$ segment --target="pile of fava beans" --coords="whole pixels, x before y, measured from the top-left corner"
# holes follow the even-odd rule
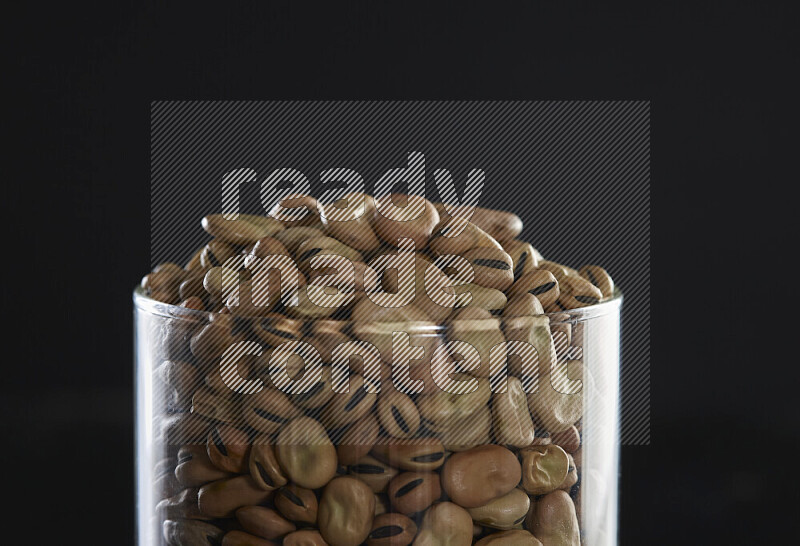
[[[569,312],[614,297],[614,283],[604,268],[589,264],[577,270],[545,259],[531,244],[517,239],[523,227],[519,217],[509,212],[476,208],[468,221],[453,215],[457,210],[421,198],[421,214],[403,219],[405,196],[391,195],[396,214],[383,215],[380,203],[365,194],[350,194],[326,206],[305,195],[282,200],[282,208],[308,211],[298,221],[243,214],[231,221],[216,213],[202,219],[202,228],[213,238],[184,264],[163,263],[142,279],[141,291],[154,300],[188,309],[184,315],[165,316],[155,334],[154,440],[161,450],[151,485],[159,500],[152,516],[164,545],[316,545],[581,545],[582,397],[552,387],[557,368],[568,370],[569,377],[590,380],[582,363],[583,327]],[[407,306],[386,308],[375,304],[365,291],[364,275],[388,255],[396,255],[400,238],[414,241],[414,300]],[[291,341],[303,341],[317,349],[323,366],[316,383],[297,395],[280,390],[269,361],[273,351]],[[474,347],[481,366],[450,369],[455,380],[471,380],[478,387],[460,395],[440,390],[432,380],[439,362],[431,356],[443,341],[466,341]],[[312,267],[314,256],[341,256],[353,263],[355,273],[346,306],[320,307],[307,295],[316,277],[336,275],[336,267]],[[531,394],[524,388],[530,379],[519,359],[508,359],[506,392],[490,388],[489,355],[491,347],[515,339],[535,346],[538,360],[538,392]],[[277,289],[263,295],[254,288],[258,264],[273,256],[287,256],[297,265],[297,305],[287,305]],[[435,265],[443,255],[462,256],[472,267],[472,279],[453,290],[472,294],[466,305],[441,306],[426,290],[426,276],[448,280],[461,274],[457,267]],[[425,348],[424,356],[412,355],[409,377],[425,382],[421,392],[409,392],[392,383],[390,331],[408,331],[411,345]],[[372,374],[365,371],[366,358],[349,360],[349,391],[333,392],[331,367],[338,346],[351,341],[372,343],[381,352]],[[227,349],[242,340],[255,342],[262,350],[240,355],[235,376],[264,386],[251,392],[237,392],[219,366]],[[284,374],[297,380],[307,371],[303,358],[287,359]],[[385,293],[398,293],[398,277],[387,269],[378,281]]]

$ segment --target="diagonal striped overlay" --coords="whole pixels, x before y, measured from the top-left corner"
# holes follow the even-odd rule
[[[622,336],[621,403],[621,442],[630,445],[649,444],[650,262],[650,106],[648,101],[155,101],[151,107],[151,265],[166,261],[183,262],[209,239],[198,224],[201,217],[223,209],[223,176],[232,170],[247,168],[257,172],[257,182],[240,187],[239,204],[241,212],[264,213],[258,185],[276,168],[294,168],[306,175],[316,196],[325,190],[318,179],[323,169],[348,168],[360,173],[370,194],[378,178],[389,169],[407,166],[408,153],[414,151],[425,154],[426,197],[441,200],[431,174],[434,169],[448,169],[461,199],[469,171],[483,169],[487,178],[477,206],[515,211],[526,223],[521,238],[532,243],[546,258],[576,267],[588,263],[604,265],[625,295]]]

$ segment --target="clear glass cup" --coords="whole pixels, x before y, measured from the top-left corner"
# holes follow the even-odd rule
[[[521,464],[522,481],[511,485],[524,490],[527,505],[509,508],[508,513],[524,509],[524,517],[515,522],[489,520],[479,511],[469,515],[481,523],[469,531],[473,543],[506,527],[527,529],[545,543],[599,545],[617,543],[619,448],[620,293],[597,305],[531,318],[487,318],[436,323],[365,323],[324,319],[289,321],[272,317],[237,317],[197,311],[155,301],[138,289],[134,292],[137,476],[137,528],[139,545],[220,544],[225,533],[242,536],[241,507],[255,505],[274,508],[277,493],[263,480],[254,480],[253,445],[280,444],[282,429],[293,420],[306,415],[320,423],[337,452],[335,461],[319,460],[301,474],[312,475],[332,463],[334,476],[359,474],[357,465],[342,463],[343,452],[351,458],[359,454],[383,464],[393,476],[410,470],[394,467],[399,443],[441,444],[442,457],[421,470],[437,472],[443,491],[433,502],[455,501],[457,486],[442,471],[454,455],[477,457],[476,475],[483,472],[475,446],[502,445],[513,454],[507,465]],[[381,357],[392,350],[392,332],[406,333],[409,345],[424,347],[425,357],[409,361],[408,376],[393,376],[403,359],[347,359],[354,342],[372,342]],[[266,522],[262,536],[281,543],[287,529],[313,528],[312,523],[293,520],[278,508],[273,513],[282,524]],[[375,512],[400,510],[386,494],[388,481],[368,481],[375,495]],[[378,435],[366,445],[347,432],[366,422],[379,422]],[[366,379],[362,388],[342,393],[348,363],[352,381],[357,373]],[[264,406],[257,397],[280,390],[288,393],[279,405]],[[278,456],[278,474],[305,479]],[[409,386],[408,379],[423,379],[423,392],[396,394]],[[239,477],[238,488],[228,493],[218,482]],[[424,507],[410,517],[420,527],[427,526]],[[536,349],[534,357],[510,341],[525,341]],[[299,358],[282,349],[298,351],[307,357],[303,369]],[[319,353],[319,361],[305,351],[306,342]],[[473,393],[445,392],[479,385]],[[480,496],[482,488],[467,484],[465,489]],[[471,361],[469,349],[454,342],[466,342],[476,350]],[[250,520],[243,530],[257,537]],[[313,491],[320,503],[324,485]],[[579,529],[570,529],[573,513]],[[492,353],[492,347],[503,342],[502,350]],[[467,370],[477,360],[479,367]]]

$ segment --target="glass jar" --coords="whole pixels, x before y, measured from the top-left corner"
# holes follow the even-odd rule
[[[261,544],[256,539],[295,544],[428,543],[446,538],[454,543],[516,542],[515,529],[526,529],[545,544],[616,544],[619,455],[619,387],[621,294],[594,306],[534,317],[475,316],[439,324],[427,322],[386,323],[253,317],[245,318],[197,311],[155,301],[138,290],[134,292],[138,519],[138,545],[223,544]]]

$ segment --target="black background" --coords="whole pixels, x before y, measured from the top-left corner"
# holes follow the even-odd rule
[[[797,525],[794,471],[799,437],[794,388],[793,323],[787,308],[794,219],[785,185],[797,179],[789,164],[796,142],[790,116],[796,61],[789,48],[796,20],[786,4],[730,1],[617,5],[600,7],[597,2],[518,2],[410,4],[272,2],[175,6],[155,2],[29,3],[4,6],[5,126],[8,154],[3,163],[3,296],[5,361],[1,386],[4,497],[12,504],[12,518],[5,512],[4,543],[132,544],[134,511],[131,290],[149,264],[149,107],[156,99],[395,98],[641,99],[652,100],[652,446],[623,448],[620,527],[622,544],[773,544],[788,541]]]

